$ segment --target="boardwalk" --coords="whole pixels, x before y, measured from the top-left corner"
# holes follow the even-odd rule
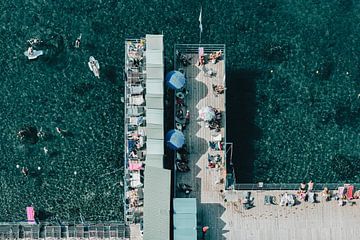
[[[336,201],[315,203],[315,204],[303,202],[293,207],[282,207],[278,205],[264,205],[264,195],[270,195],[279,196],[280,191],[253,191],[252,194],[255,198],[255,207],[246,211],[239,202],[243,192],[239,191],[227,191],[224,195],[219,191],[224,188],[224,184],[219,181],[224,175],[224,170],[220,168],[207,168],[209,148],[208,143],[213,137],[204,122],[196,120],[200,107],[211,106],[223,111],[225,110],[225,98],[223,94],[215,96],[212,89],[212,84],[223,84],[225,69],[225,61],[220,61],[215,64],[207,63],[205,67],[213,69],[217,74],[213,77],[208,77],[197,64],[198,57],[197,49],[187,50],[178,45],[178,49],[191,58],[191,65],[185,67],[177,64],[176,68],[183,70],[187,78],[187,88],[189,92],[184,99],[187,107],[191,114],[191,121],[184,132],[186,137],[188,147],[190,172],[182,173],[177,172],[175,176],[176,183],[186,183],[192,186],[193,190],[189,196],[176,190],[175,197],[197,197],[198,211],[198,227],[206,225],[210,227],[205,239],[221,239],[268,240],[291,239],[295,240],[357,238],[360,234],[360,228],[356,227],[360,220],[360,202],[356,205],[339,207]],[[225,136],[224,127],[220,133]],[[224,119],[222,125],[226,125]],[[223,201],[226,197],[227,202]]]

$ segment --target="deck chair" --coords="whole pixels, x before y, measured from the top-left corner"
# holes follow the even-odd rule
[[[316,196],[314,192],[308,192],[308,201],[311,203],[315,203],[316,201]]]
[[[273,205],[274,203],[274,201],[273,196],[267,195],[265,195],[264,200],[264,205]]]
[[[338,197],[341,198],[345,195],[346,191],[346,188],[344,187],[338,187]]]
[[[294,206],[296,202],[295,196],[292,194],[288,194],[287,196],[288,206]]]

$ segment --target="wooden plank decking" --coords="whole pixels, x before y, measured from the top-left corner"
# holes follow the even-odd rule
[[[360,234],[360,230],[357,226],[360,222],[360,202],[354,206],[337,206],[337,201],[314,203],[302,203],[293,207],[282,207],[278,205],[264,205],[264,195],[274,195],[279,197],[280,191],[253,191],[251,195],[255,197],[255,207],[246,211],[238,201],[244,193],[240,191],[226,192],[225,196],[220,193],[220,189],[224,189],[224,183],[216,183],[223,174],[223,169],[213,169],[207,168],[208,141],[211,140],[210,130],[206,128],[204,122],[196,120],[200,108],[206,106],[212,106],[225,112],[225,95],[214,96],[212,89],[212,84],[222,84],[225,72],[225,62],[221,61],[215,64],[209,63],[205,66],[214,69],[217,73],[216,77],[208,78],[197,64],[198,57],[197,53],[187,54],[192,57],[192,64],[186,67],[178,66],[183,69],[187,78],[187,87],[189,94],[184,98],[191,115],[191,121],[184,132],[186,137],[189,153],[189,166],[192,170],[187,173],[176,173],[176,183],[186,183],[192,186],[193,190],[189,196],[177,191],[175,197],[197,197],[198,217],[198,227],[206,225],[210,227],[206,235],[206,239],[212,239],[271,240],[292,239],[296,240],[325,239],[342,239],[350,238],[357,239]],[[224,128],[220,131],[224,136]],[[227,203],[223,200],[227,197]]]

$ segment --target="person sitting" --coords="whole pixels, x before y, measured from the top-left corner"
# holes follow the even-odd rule
[[[130,158],[138,158],[137,151],[136,150],[132,150],[129,155]]]
[[[212,63],[216,63],[216,53],[212,53],[209,55],[209,59],[210,59]]]
[[[325,199],[325,201],[329,201],[331,199],[331,195],[329,190],[326,186],[321,193],[321,197]]]
[[[308,191],[310,191],[308,192],[313,191],[314,183],[311,179],[308,184]]]
[[[211,161],[208,163],[208,167],[211,168],[215,168],[216,167],[216,163],[215,163],[212,161]]]
[[[304,182],[300,183],[300,185],[299,192],[306,193],[306,184],[307,183]]]
[[[224,86],[222,85],[217,85],[213,84],[212,87],[213,87],[213,91],[217,94],[223,94],[224,92]]]
[[[300,183],[300,185],[299,189],[297,193],[298,194],[300,199],[303,200],[307,200],[306,188],[306,184],[307,183],[304,182]]]
[[[184,112],[180,109],[176,111],[176,117],[180,119],[183,119],[184,118],[183,113]]]
[[[222,51],[220,50],[221,51],[217,51],[215,54],[216,60],[219,60],[220,59],[222,55]]]
[[[198,66],[202,66],[205,65],[205,58],[202,54],[199,58],[199,61]]]
[[[28,55],[31,56],[32,56],[34,52],[33,53],[33,49],[34,48],[30,47],[28,49]]]

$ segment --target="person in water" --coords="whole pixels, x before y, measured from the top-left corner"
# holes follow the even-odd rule
[[[81,35],[82,37],[81,33],[80,35],[75,41],[75,48],[79,48],[80,47],[81,39]]]
[[[65,131],[58,127],[56,127],[56,131],[64,138],[64,135]]]
[[[21,172],[24,176],[28,176],[29,172],[28,168],[24,167],[23,167],[21,171]]]

